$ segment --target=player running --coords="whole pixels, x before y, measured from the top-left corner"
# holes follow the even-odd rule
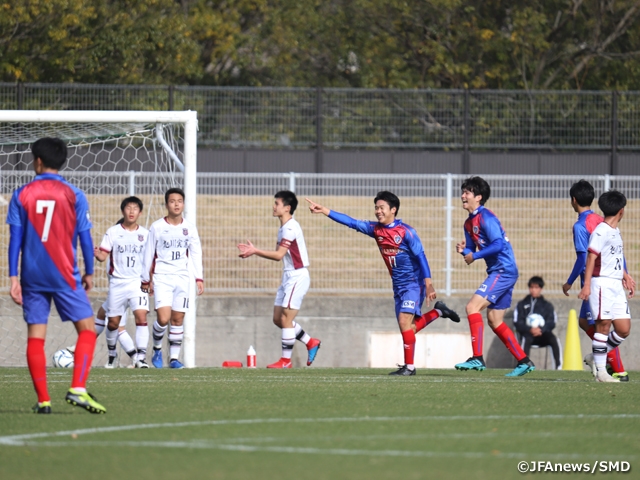
[[[456,249],[464,258],[467,265],[472,264],[475,260],[484,259],[486,263],[488,276],[476,291],[466,306],[466,310],[470,328],[473,356],[466,361],[455,365],[457,370],[485,370],[486,366],[483,357],[483,348],[484,328],[482,310],[487,309],[488,324],[518,362],[514,370],[505,375],[509,377],[521,376],[536,369],[535,366],[521,348],[516,339],[513,332],[503,321],[505,310],[510,308],[513,289],[518,278],[518,271],[512,247],[498,218],[489,210],[484,207],[490,196],[490,186],[483,178],[476,176],[465,180],[461,187],[462,207],[470,213],[464,224],[465,240],[457,244]]]
[[[595,189],[587,180],[580,180],[572,185],[570,190],[571,204],[574,211],[578,214],[578,218],[573,227],[573,238],[576,255],[576,259],[572,272],[562,288],[565,295],[569,297],[569,291],[576,280],[580,276],[580,287],[584,287],[584,276],[588,251],[589,239],[594,230],[604,219],[590,208],[595,196]],[[607,365],[612,369],[612,376],[623,382],[629,381],[629,377],[622,362],[619,349],[615,348],[607,352]],[[579,316],[579,326],[589,337],[592,341],[595,333],[595,321],[592,316],[588,300],[583,300]],[[625,288],[635,289],[635,282],[632,277],[627,274],[625,262],[625,269],[623,273],[623,281]],[[593,376],[596,377],[597,372],[592,354],[586,354],[584,361],[591,368]]]
[[[9,258],[10,294],[13,301],[22,307],[28,331],[27,348],[27,362],[38,400],[32,411],[39,414],[51,414],[51,406],[46,377],[46,361],[44,345],[52,299],[62,321],[72,321],[78,334],[74,355],[74,365],[71,386],[66,395],[67,402],[96,414],[106,413],[106,409],[85,388],[90,371],[96,342],[96,334],[92,309],[87,293],[93,286],[93,248],[88,200],[81,190],[67,182],[58,172],[67,160],[67,146],[61,139],[45,137],[38,140],[32,145],[33,165],[36,175],[34,179],[14,192],[8,209],[7,222],[10,226]],[[81,277],[77,262],[77,246],[79,238],[87,272]],[[19,280],[18,267],[20,253],[22,253]]]
[[[148,230],[137,223],[143,209],[143,202],[138,198],[133,196],[123,199],[120,208],[124,217],[122,221],[107,230],[99,247],[94,250],[95,258],[103,263],[109,256],[109,290],[106,307],[108,321],[106,339],[109,353],[106,368],[113,368],[116,357],[116,343],[119,339],[124,350],[131,358],[134,365],[138,368],[149,368],[146,362],[146,351],[149,339],[149,333],[147,323],[147,314],[149,310],[148,293],[141,292],[140,285],[145,245],[149,234]],[[136,348],[125,327],[127,306],[133,312],[136,324]]]
[[[596,371],[595,377],[597,382],[620,382],[619,378],[612,377],[606,370],[606,357],[608,352],[617,347],[629,336],[631,323],[628,303],[625,293],[625,288],[629,289],[631,298],[634,294],[635,286],[626,287],[623,274],[625,267],[623,242],[618,226],[623,217],[627,199],[620,191],[607,191],[600,196],[598,204],[604,215],[604,220],[594,229],[588,244],[588,254],[584,276],[584,284],[578,296],[581,300],[589,300],[590,310],[594,313],[595,331],[592,342],[592,353]]]
[[[185,195],[181,188],[171,188],[165,192],[165,203],[167,210],[167,216],[154,222],[150,227],[147,242],[144,249],[144,258],[141,290],[146,293],[154,293],[157,318],[153,326],[153,349],[152,364],[157,368],[163,368],[163,360],[161,348],[163,338],[169,324],[170,368],[184,368],[179,358],[184,335],[183,325],[185,313],[189,308],[190,283],[189,264],[190,260],[195,272],[197,295],[201,295],[204,291],[201,241],[196,226],[183,218],[184,202]]]
[[[387,191],[380,191],[374,199],[375,211],[377,222],[354,219],[344,214],[333,211],[308,199],[310,212],[316,214],[323,214],[336,222],[358,231],[375,239],[383,259],[391,276],[394,294],[396,317],[403,340],[405,364],[389,375],[406,376],[415,375],[414,356],[417,333],[439,317],[448,318],[455,322],[460,322],[459,316],[440,301],[435,302],[434,309],[422,315],[421,308],[426,297],[427,305],[436,298],[436,293],[432,285],[430,269],[420,239],[413,228],[396,218],[401,203],[396,195]]]
[[[273,323],[281,329],[282,347],[282,357],[277,361],[266,368],[292,368],[291,360],[295,339],[299,340],[306,345],[308,352],[307,366],[311,365],[315,359],[321,344],[320,340],[309,336],[295,320],[297,314],[302,304],[303,299],[310,286],[310,278],[308,270],[309,263],[307,250],[302,230],[299,224],[293,217],[298,204],[297,196],[291,191],[278,191],[274,197],[273,216],[278,218],[280,222],[277,239],[277,247],[275,251],[258,250],[249,240],[246,244],[237,244],[241,258],[247,258],[254,255],[271,260],[283,262],[283,271],[282,282],[277,292],[274,306]]]

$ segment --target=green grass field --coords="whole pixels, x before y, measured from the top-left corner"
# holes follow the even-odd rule
[[[0,478],[5,479],[192,479],[486,479],[523,478],[517,468],[519,462],[549,461],[555,464],[592,464],[596,461],[630,462],[628,477],[638,478],[640,463],[640,372],[631,372],[631,382],[624,384],[597,384],[587,372],[537,371],[515,380],[503,377],[507,370],[488,370],[484,372],[457,372],[453,370],[421,370],[416,377],[388,377],[388,370],[307,368],[285,371],[236,369],[140,370],[94,368],[88,388],[108,410],[106,415],[93,415],[63,403],[72,371],[48,369],[54,414],[36,416],[29,411],[36,397],[26,368],[1,368],[0,373]],[[617,478],[622,474],[596,472],[597,478]],[[583,478],[583,474],[572,473],[571,478]]]

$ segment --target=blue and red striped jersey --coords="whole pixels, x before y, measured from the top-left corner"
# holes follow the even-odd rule
[[[496,272],[506,275],[518,276],[518,270],[513,250],[504,230],[497,216],[483,206],[481,206],[470,214],[464,224],[466,245],[462,255],[464,256],[472,252],[474,260],[485,259],[488,274]]]
[[[410,226],[403,223],[401,219],[397,219],[389,225],[384,225],[378,222],[353,219],[347,215],[330,210],[329,218],[371,237],[376,240],[379,250],[391,276],[394,290],[414,283],[424,287],[424,278],[431,278],[430,268],[421,242],[415,230]]]
[[[38,175],[30,182],[14,192],[8,209],[7,224],[22,228],[21,259],[21,284],[23,289],[50,292],[81,288],[81,277],[77,262],[78,233],[92,229],[87,198],[81,190],[67,182],[64,178],[56,174],[46,173]]]

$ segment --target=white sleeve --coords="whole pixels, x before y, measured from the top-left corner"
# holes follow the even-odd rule
[[[148,237],[145,245],[141,277],[142,282],[146,283],[150,281],[150,271],[153,265],[153,260],[155,256],[156,244],[155,233],[155,229],[152,225],[149,231]]]
[[[598,232],[596,228],[592,234],[590,238],[588,247],[588,251],[599,255],[602,251],[602,249],[606,240],[606,237]]]
[[[296,238],[296,233],[293,228],[289,228],[285,226],[282,231],[282,238],[278,246],[283,246],[287,248],[288,249]]]
[[[194,269],[196,280],[204,280],[203,275],[202,250],[201,243],[197,228],[195,226],[192,228],[190,228],[191,233],[191,237],[188,249],[189,253]]]
[[[111,252],[113,248],[113,244],[108,230],[105,234],[99,247],[100,250],[107,252]]]

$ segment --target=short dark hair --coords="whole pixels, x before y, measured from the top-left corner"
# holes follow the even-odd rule
[[[167,204],[169,199],[170,194],[178,194],[182,196],[182,197],[184,201],[185,195],[184,191],[180,188],[176,187],[175,187],[168,189],[165,193],[165,204]]]
[[[395,215],[397,215],[399,211],[400,205],[400,201],[398,197],[393,193],[389,191],[379,191],[374,199],[374,205],[380,200],[385,201],[389,205],[390,209],[395,208],[396,210]]]
[[[274,196],[275,199],[281,199],[284,206],[290,206],[290,214],[293,215],[298,205],[298,200],[294,192],[287,190],[283,190],[277,192]]]
[[[544,288],[545,283],[544,282],[543,278],[539,276],[533,276],[529,279],[528,283],[528,287],[530,287],[533,285],[537,285],[541,288]]]
[[[39,139],[33,143],[31,149],[34,159],[39,158],[47,168],[58,170],[63,166],[67,159],[67,146],[60,138],[45,137]]]
[[[573,184],[570,190],[570,197],[575,199],[578,205],[582,207],[587,207],[591,205],[595,197],[595,192],[594,188],[591,183],[583,179]]]
[[[467,190],[471,192],[476,196],[480,195],[482,198],[480,201],[480,205],[484,205],[488,201],[490,197],[491,191],[489,184],[481,177],[477,176],[473,176],[468,178],[464,180],[461,186],[461,190]]]
[[[121,202],[121,206],[120,207],[122,213],[127,205],[132,203],[138,205],[138,206],[141,212],[143,209],[143,203],[139,198],[134,196],[131,196],[126,198]]]
[[[604,193],[599,197],[598,201],[598,205],[605,217],[609,217],[614,216],[621,210],[626,206],[627,200],[624,194],[615,190],[611,190]]]

